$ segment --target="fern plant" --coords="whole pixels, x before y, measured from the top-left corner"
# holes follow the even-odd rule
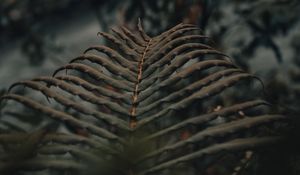
[[[198,33],[198,27],[188,24],[180,24],[155,37],[149,37],[143,30],[139,21],[135,34],[123,26],[119,30],[113,29],[113,34],[101,32],[99,34],[112,43],[112,47],[99,45],[88,48],[83,55],[73,59],[67,64],[56,70],[52,76],[40,77],[15,83],[10,87],[8,92],[1,97],[2,104],[6,103],[2,110],[1,120],[3,125],[0,136],[1,150],[0,171],[12,173],[19,172],[41,173],[45,169],[51,173],[113,174],[141,175],[150,174],[198,174],[204,171],[219,159],[232,152],[239,158],[239,151],[250,150],[279,141],[281,137],[267,130],[275,121],[284,120],[284,115],[270,114],[268,110],[269,103],[258,98],[249,97],[250,92],[245,92],[233,100],[230,96],[242,93],[232,86],[240,87],[256,77],[240,69],[224,54],[208,45],[208,38]],[[26,106],[26,110],[31,109],[38,112],[30,117],[39,118],[46,118],[34,127],[21,128],[16,122],[7,124],[10,119],[16,116],[16,110],[19,104]],[[21,118],[28,112],[24,112],[17,117]],[[25,93],[19,87],[25,87]],[[40,98],[42,93],[46,98]]]

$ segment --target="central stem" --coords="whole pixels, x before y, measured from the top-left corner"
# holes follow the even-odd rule
[[[131,115],[130,122],[130,128],[135,128],[137,124],[136,110],[138,105],[137,103],[139,91],[138,92],[139,86],[139,84],[142,78],[143,65],[146,53],[147,52],[150,45],[151,39],[150,39],[146,47],[140,60],[139,61],[138,68],[137,81],[135,85],[135,88],[133,93],[132,102],[132,107],[130,111],[130,117]]]

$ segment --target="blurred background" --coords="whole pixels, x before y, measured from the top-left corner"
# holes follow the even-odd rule
[[[300,114],[300,0],[294,0],[173,0],[47,0],[0,0],[0,96],[13,82],[41,75],[49,75],[57,68],[76,56],[80,55],[89,46],[104,43],[103,39],[97,36],[97,32],[102,31],[109,32],[111,28],[115,28],[119,26],[125,26],[134,30],[138,19],[141,18],[145,31],[151,36],[155,36],[181,22],[195,24],[201,28],[203,33],[211,37],[213,46],[229,55],[236,64],[261,78],[264,82],[268,100],[275,104],[279,104],[285,112],[295,115]],[[276,153],[273,158],[269,156],[266,162],[272,160],[268,168],[276,167],[276,162],[281,166],[286,166],[277,174],[300,174],[300,154],[288,155]],[[287,169],[294,173],[286,173]],[[290,162],[296,162],[295,166]],[[286,165],[281,165],[287,161]]]
[[[49,75],[52,71],[72,58],[82,53],[84,49],[92,45],[99,44],[104,41],[95,34],[100,31],[108,31],[112,28],[123,25],[134,30],[138,17],[142,19],[143,25],[146,31],[150,36],[154,36],[167,29],[181,22],[197,24],[204,33],[212,38],[214,47],[228,54],[238,65],[252,73],[256,74],[264,80],[270,100],[280,104],[284,104],[291,109],[299,112],[300,84],[300,22],[300,2],[296,0],[199,0],[88,0],[84,1],[78,0],[0,0],[0,87],[1,91],[17,80],[27,79],[36,75]]]

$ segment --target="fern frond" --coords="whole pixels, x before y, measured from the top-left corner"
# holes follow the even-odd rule
[[[95,45],[85,50],[84,54],[72,59],[69,63],[55,70],[52,76],[39,77],[14,83],[9,89],[9,93],[0,97],[0,102],[8,102],[7,109],[13,104],[22,104],[28,108],[38,112],[36,117],[47,117],[56,121],[59,125],[58,129],[42,135],[36,140],[30,140],[28,136],[33,130],[10,129],[5,120],[0,119],[0,124],[7,126],[5,132],[0,134],[0,144],[3,155],[1,159],[0,171],[4,172],[21,171],[30,171],[48,169],[71,172],[76,171],[84,173],[91,172],[96,174],[107,173],[97,167],[108,167],[107,171],[113,174],[165,174],[164,170],[185,164],[195,169],[195,174],[199,174],[203,169],[193,166],[195,162],[217,154],[254,149],[281,141],[282,137],[270,132],[256,132],[261,128],[273,129],[271,124],[285,121],[286,117],[279,114],[273,114],[269,112],[269,103],[258,97],[248,97],[254,89],[249,86],[244,96],[231,97],[234,91],[237,95],[241,93],[242,89],[237,89],[242,83],[257,77],[238,68],[227,55],[217,50],[208,44],[209,37],[199,34],[199,30],[195,25],[187,24],[179,24],[158,36],[150,37],[145,33],[139,20],[136,33],[126,28],[112,29],[112,33],[98,32],[102,37],[111,43],[110,47],[102,45]],[[28,152],[34,153],[17,163],[3,161],[12,156],[5,151],[21,143],[26,143],[31,146]],[[25,87],[25,94],[16,91],[20,87]],[[39,98],[40,93],[46,97],[48,102]],[[247,113],[241,117],[240,113]],[[182,132],[187,135],[181,137]],[[115,163],[121,164],[112,166]]]

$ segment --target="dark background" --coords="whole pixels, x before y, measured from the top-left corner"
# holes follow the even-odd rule
[[[72,58],[80,54],[89,46],[102,43],[105,41],[96,35],[98,31],[109,31],[112,27],[125,26],[134,30],[139,16],[146,31],[150,36],[154,36],[181,22],[196,24],[202,29],[203,33],[211,37],[213,46],[229,55],[241,67],[252,73],[261,77],[265,85],[268,100],[280,106],[279,110],[297,118],[300,111],[300,28],[300,1],[294,0],[194,0],[84,0],[0,0],[0,95],[12,82],[40,75],[49,75],[54,69],[67,62]],[[270,163],[269,168],[274,168],[274,173],[285,174],[299,174],[300,155],[296,152],[287,154],[275,152],[272,158],[265,160]],[[275,168],[277,164],[285,168],[279,170]]]

